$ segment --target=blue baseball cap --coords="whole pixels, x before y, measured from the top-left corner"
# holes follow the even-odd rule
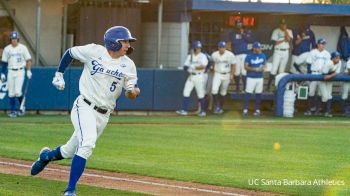
[[[218,48],[226,48],[226,43],[224,41],[220,41],[218,44]]]
[[[340,57],[340,53],[336,51],[333,51],[331,54],[331,59],[338,57]]]
[[[10,37],[11,41],[13,39],[19,39],[19,33],[16,31],[14,31],[10,33]]]
[[[320,38],[317,40],[317,44],[326,44],[326,39],[324,38]]]
[[[254,42],[253,44],[253,48],[260,49],[261,47],[261,43],[259,42]]]
[[[192,48],[194,49],[198,48],[202,48],[202,46],[201,42],[197,40],[196,42],[195,40],[192,44]]]

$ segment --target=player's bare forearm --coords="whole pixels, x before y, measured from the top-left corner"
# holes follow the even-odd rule
[[[336,76],[337,74],[335,71],[334,73],[330,74],[324,76],[324,80],[330,80]]]
[[[133,88],[132,90],[128,90],[125,92],[125,96],[130,99],[135,99],[138,95],[139,97],[140,91],[141,90],[137,87]]]
[[[235,64],[231,64],[230,77],[231,80],[233,80],[234,73],[235,71],[235,67],[236,65]]]
[[[196,66],[195,69],[196,70],[201,70],[205,69],[205,66],[201,65],[200,66]]]
[[[32,60],[27,60],[26,63],[27,70],[31,70]]]

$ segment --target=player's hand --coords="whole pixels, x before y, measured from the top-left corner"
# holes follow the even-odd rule
[[[1,74],[0,78],[2,82],[5,82],[6,78],[5,74],[1,73]]]
[[[27,74],[26,74],[28,79],[31,79],[32,78],[32,74],[31,70],[27,70]]]
[[[331,80],[332,78],[332,76],[330,75],[325,75],[324,78],[324,80]]]
[[[65,86],[65,82],[63,77],[63,73],[59,72],[56,72],[54,77],[52,83],[58,90],[64,90]]]
[[[135,88],[127,90],[126,89],[125,96],[130,99],[135,99],[140,93],[140,89],[137,87],[135,87]]]

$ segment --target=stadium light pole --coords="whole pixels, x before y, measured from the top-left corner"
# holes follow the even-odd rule
[[[163,15],[162,17],[163,11],[163,0],[161,0],[159,1],[158,14],[158,30],[157,47],[156,62],[156,66],[160,66],[160,60],[161,46],[162,30],[162,19]]]
[[[37,6],[36,23],[36,41],[35,46],[36,50],[35,55],[35,63],[36,65],[40,65],[39,59],[40,51],[40,37],[41,21],[41,0],[37,0]]]

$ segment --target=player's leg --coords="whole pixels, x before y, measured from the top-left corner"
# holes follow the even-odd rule
[[[16,76],[15,71],[9,69],[7,78],[8,88],[8,94],[9,98],[10,110],[9,116],[12,117],[16,117],[16,107],[15,109],[16,103],[16,96],[15,98],[16,93],[15,86],[15,82]]]
[[[298,67],[300,66],[296,63],[297,61],[298,56],[296,55],[292,55],[291,60],[291,64],[289,72],[294,74],[298,74],[300,72],[297,70],[297,66]]]
[[[201,105],[201,110],[198,114],[198,116],[202,117],[206,116],[206,112],[205,107],[206,109],[205,102],[205,88],[203,80],[204,80],[203,74],[199,75],[197,75],[194,79],[194,84],[198,99]]]
[[[23,85],[25,76],[25,72],[23,68],[22,70],[16,71],[18,72],[17,75],[15,83],[15,89],[16,97],[18,100],[20,106],[21,104],[23,99],[22,92]],[[23,116],[25,112],[20,110],[18,114],[20,115],[18,116]]]
[[[242,67],[241,71],[242,77],[243,87],[243,91],[245,90],[246,86],[246,72],[247,74],[245,67],[244,69],[244,64],[246,56],[247,56],[246,54],[242,54],[242,60],[241,64],[242,62]]]
[[[289,59],[289,51],[284,51],[281,55],[281,59],[278,72],[280,75],[280,73],[284,73],[286,69],[287,64]]]
[[[350,83],[348,82],[343,82],[342,87],[342,94],[340,104],[341,102],[341,106],[343,109],[343,115],[346,116],[350,116],[350,112],[348,108],[348,94],[350,86]]]
[[[249,99],[253,92],[255,88],[254,78],[251,78],[247,77],[247,85],[245,91],[245,93],[243,97],[243,116],[247,116],[248,114],[248,109]]]
[[[212,88],[212,92],[214,105],[214,113],[219,113],[218,96],[219,89],[221,84],[220,74],[218,73],[214,73]]]
[[[274,80],[278,70],[281,60],[281,56],[279,52],[280,51],[275,51],[273,54],[272,64],[272,68],[270,73],[268,82],[266,91],[268,91],[269,92],[271,88],[272,83]]]
[[[332,86],[333,86],[332,82],[325,82],[326,84],[325,83],[326,93],[327,93],[326,96],[327,100],[326,101],[326,105],[325,110],[326,108],[325,116],[328,117],[332,117],[331,109],[332,99]]]
[[[309,91],[308,104],[306,112],[305,111],[304,115],[309,115],[313,114],[311,112],[311,108],[314,107],[315,103],[315,96],[317,84],[317,81],[311,81],[309,85]]]
[[[315,94],[316,92],[315,99],[315,106],[316,108],[315,115],[321,115],[322,98],[321,87],[321,83],[320,81],[316,81],[316,90]]]
[[[71,119],[77,134],[78,142],[78,147],[76,152],[74,156],[73,156],[70,173],[69,182],[66,191],[75,191],[77,182],[83,173],[86,165],[86,161],[92,153],[93,149],[94,149],[97,138],[97,131],[96,118],[94,113],[95,111],[81,99],[79,97],[76,103],[73,107],[71,114]]]
[[[226,98],[228,88],[230,81],[230,80],[229,76],[225,76],[225,77],[222,81],[220,89],[220,95],[219,99],[220,101],[219,106],[220,108],[219,113],[223,113],[224,111],[223,112],[223,107],[225,100],[225,96]]]
[[[189,104],[191,91],[192,91],[194,87],[194,82],[193,84],[192,77],[194,76],[189,76],[186,81],[185,84],[183,92],[182,109],[175,112],[181,115],[187,115],[188,113],[188,106]]]
[[[260,108],[261,102],[261,95],[263,91],[263,78],[259,78],[255,79],[256,81],[255,89],[254,89],[256,96],[256,102],[254,115],[256,116],[260,116],[261,114]]]
[[[236,89],[236,93],[239,93],[240,91],[240,77],[242,70],[243,66],[241,65],[245,62],[242,62],[242,57],[241,55],[237,55],[236,61],[236,65],[234,74],[234,78]]]

